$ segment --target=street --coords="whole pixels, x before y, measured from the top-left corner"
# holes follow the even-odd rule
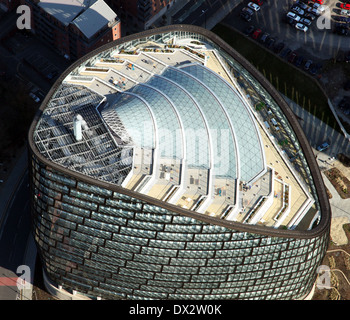
[[[16,191],[12,199],[9,204],[8,209],[4,214],[3,222],[0,228],[0,300],[13,300],[18,299],[19,294],[15,279],[23,273],[16,274],[17,268],[25,263],[24,258],[26,254],[27,243],[31,228],[29,194],[28,183],[29,183],[27,174],[25,174],[20,182]]]

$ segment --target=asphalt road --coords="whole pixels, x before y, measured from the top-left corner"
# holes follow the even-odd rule
[[[218,11],[222,7],[226,4],[227,0],[199,0],[194,2],[197,4],[193,4],[193,1],[188,2],[180,12],[173,16],[173,23],[176,24],[178,23],[195,25],[199,26],[203,26],[205,27],[207,19]],[[196,8],[193,11],[193,5]]]
[[[30,216],[29,191],[28,182],[28,176],[26,173],[20,183],[5,214],[2,225],[0,227],[0,300],[15,300],[19,295],[16,282],[13,280],[22,275],[22,271],[18,274],[16,274],[17,268],[25,263],[24,260],[31,225]]]

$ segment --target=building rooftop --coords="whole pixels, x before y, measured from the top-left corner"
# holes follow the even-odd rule
[[[223,219],[253,224],[260,224],[277,228],[282,225],[293,229],[309,210],[314,210],[314,200],[306,184],[280,144],[282,134],[286,134],[282,122],[278,122],[278,114],[265,107],[266,114],[256,113],[259,97],[252,87],[244,93],[240,77],[231,72],[219,52],[206,43],[186,37],[182,39],[171,39],[165,43],[148,41],[126,48],[116,48],[91,59],[66,77],[43,111],[34,135],[34,140],[39,150],[46,158],[74,171],[144,194],[189,210]],[[74,133],[74,118],[78,113],[82,118],[82,139],[78,141]]]
[[[91,38],[95,34],[110,22],[114,21],[117,17],[116,13],[102,0],[39,0],[41,1],[37,4],[50,15],[54,17],[66,26],[67,26],[71,23],[75,25],[87,38]]]
[[[71,22],[84,10],[94,3],[97,0],[41,0],[37,5],[44,10],[49,14],[54,17],[61,22],[67,26]]]
[[[94,3],[87,9],[73,20],[72,23],[76,25],[79,30],[88,38],[91,38],[97,31],[101,29],[105,26],[110,22],[115,20],[117,16],[113,10],[102,0],[98,0]]]

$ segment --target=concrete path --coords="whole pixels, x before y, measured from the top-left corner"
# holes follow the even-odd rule
[[[350,179],[350,169],[343,167],[340,162],[335,159],[336,156],[339,152],[350,156],[350,142],[344,135],[336,131],[298,105],[294,102],[285,97],[284,97],[287,102],[300,121],[299,121],[311,145],[314,149],[315,155],[317,155],[317,161],[321,171],[326,186],[332,195],[330,202],[332,209],[332,217],[346,217],[350,219],[350,199],[342,199],[323,172],[324,171],[332,167],[341,167],[341,171]],[[330,148],[322,152],[317,151],[316,147],[324,141],[330,142]]]

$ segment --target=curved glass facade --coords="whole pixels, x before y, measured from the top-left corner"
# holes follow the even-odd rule
[[[330,210],[322,180],[311,151],[291,112],[278,95],[251,66],[209,31],[194,26],[169,26],[135,35],[106,46],[77,62],[58,80],[41,107],[43,113],[34,120],[29,134],[33,225],[34,234],[45,272],[52,285],[71,291],[75,290],[91,298],[116,299],[303,299],[311,290],[317,275],[316,271],[325,254],[329,239]],[[143,53],[142,59],[147,61],[142,68],[136,64],[122,64],[121,60],[139,61],[119,54],[136,55],[132,49],[148,42],[174,44],[175,37],[178,44],[181,39],[191,39],[195,44],[204,43],[221,55],[220,71],[228,72],[227,80],[201,65],[186,62],[177,69],[162,62],[167,56]],[[227,138],[232,149],[219,159],[231,163],[229,175],[213,169],[221,167],[218,158],[209,156],[211,150],[220,150],[222,138],[205,129],[204,144],[183,133],[188,129],[204,127],[218,130],[218,124],[226,124]],[[262,191],[258,197],[239,183],[240,175],[261,184],[260,190],[273,190],[271,199],[276,199],[277,186],[283,188],[283,204],[289,204],[287,212],[277,211],[269,221],[257,213],[259,207],[274,207]],[[109,74],[98,78],[98,89],[105,85],[109,92],[96,94],[91,69],[102,74],[111,71],[95,63],[104,59],[115,64],[112,83],[116,83],[116,72],[127,66],[126,72],[141,70],[145,72],[121,79],[127,91],[108,85]],[[282,146],[271,142],[263,151],[262,146],[268,143],[270,133],[260,127],[267,117],[263,110],[273,113],[280,128],[273,139],[288,139],[289,143]],[[198,182],[192,194],[184,181],[191,178],[183,170],[197,164],[201,154],[209,161],[198,170]],[[70,132],[74,113],[83,114],[86,129],[84,140],[77,143]],[[152,182],[154,172],[162,176],[156,165],[165,166],[162,161],[169,160],[165,174],[169,179],[155,191],[147,188]],[[181,131],[169,150],[159,132],[168,127],[169,131]],[[247,212],[230,214],[242,204],[249,208],[248,197],[258,203]],[[205,203],[208,209],[218,205],[223,215],[214,217],[211,210],[199,210]],[[276,171],[278,161],[287,163],[281,168],[292,175],[286,177]],[[141,128],[148,120],[147,135],[137,135]],[[68,107],[70,96],[73,102],[78,91],[81,101]],[[190,54],[180,49],[172,58]],[[262,102],[269,109],[250,108]],[[225,188],[214,186],[222,177]],[[293,213],[286,224],[281,223],[289,212]],[[111,58],[115,51],[120,55],[117,62]],[[59,114],[54,111],[67,106],[67,110]],[[150,167],[147,157],[153,158],[155,165]],[[187,197],[177,197],[186,188]],[[81,108],[88,109],[87,103],[93,107],[84,114]],[[288,195],[299,199],[288,203]],[[65,116],[67,120],[62,128],[60,122]],[[184,206],[194,199],[193,207]],[[291,185],[295,193],[287,193]],[[216,114],[209,115],[213,106]],[[140,167],[137,159],[143,156]],[[121,92],[117,99],[111,97]],[[191,118],[197,111],[198,117]],[[211,191],[216,197],[209,197]]]
[[[42,164],[32,156],[33,193],[36,200],[33,202],[35,239],[40,249],[40,253],[46,273],[56,286],[61,285],[67,290],[76,290],[91,297],[101,297],[105,299],[299,299],[309,293],[317,275],[316,270],[324,255],[328,242],[328,233],[313,238],[305,239],[274,237],[235,230],[187,217],[135,198],[73,179]]]

